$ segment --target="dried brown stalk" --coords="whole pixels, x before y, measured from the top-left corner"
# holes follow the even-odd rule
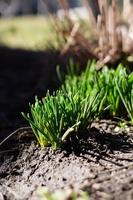
[[[67,0],[58,0],[60,6],[64,11],[65,15],[65,19],[67,26],[57,20],[55,23],[55,29],[57,33],[59,41],[64,41],[63,47],[61,52],[64,53],[68,51],[72,51],[78,55],[80,52],[84,52],[84,56],[91,53],[98,60],[97,68],[99,69],[103,64],[110,63],[114,63],[121,59],[123,54],[133,54],[133,20],[127,20],[126,24],[121,25],[122,23],[122,16],[125,15],[125,8],[123,8],[123,12],[121,15],[117,0],[111,0],[110,5],[108,0],[97,0],[93,1],[93,7],[92,4],[92,0],[83,0],[83,5],[87,8],[88,12],[88,18],[91,25],[91,30],[93,36],[97,42],[97,44],[91,42],[92,38],[86,38],[83,31],[80,25],[80,21],[74,22],[71,18],[69,12],[69,5]],[[130,2],[128,10],[132,11],[133,7]],[[130,13],[130,18],[132,14],[132,19],[133,19],[133,14]],[[93,8],[95,4],[95,11]],[[97,10],[97,15],[95,14]]]

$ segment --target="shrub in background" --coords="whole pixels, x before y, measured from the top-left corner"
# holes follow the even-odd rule
[[[94,1],[82,0],[81,3],[86,9],[88,13],[86,16],[86,20],[81,20],[80,15],[75,21],[71,15],[71,11],[69,1],[59,0],[60,9],[64,10],[64,20],[58,18],[53,17],[53,25],[57,36],[57,40],[61,50],[61,53],[64,53],[68,51],[73,53],[82,58],[86,58],[90,59],[90,57],[97,58],[98,62],[97,68],[101,68],[104,64],[113,63],[117,63],[125,59],[128,63],[128,57],[133,55],[133,34],[132,30],[133,22],[133,16],[132,12],[133,8],[133,3],[130,1],[127,2],[126,0],[122,1],[113,0],[107,1],[109,0],[100,1],[96,0]],[[67,23],[67,26],[63,25]],[[86,24],[85,28],[83,24]]]

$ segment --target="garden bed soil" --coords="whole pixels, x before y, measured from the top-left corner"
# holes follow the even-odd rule
[[[46,186],[53,191],[56,189],[73,187],[87,190],[91,198],[95,200],[99,199],[106,200],[110,199],[133,200],[133,127],[129,127],[128,133],[125,134],[122,129],[115,128],[116,124],[117,123],[109,121],[103,120],[101,122],[93,123],[91,130],[86,133],[86,138],[81,140],[79,144],[77,144],[72,148],[66,144],[62,150],[55,151],[50,147],[41,150],[34,140],[34,137],[30,129],[16,133],[10,141],[7,141],[8,145],[6,143],[1,150],[0,158],[0,194],[3,199],[14,200],[22,199],[33,200],[38,199],[37,192],[38,188],[42,186]],[[112,131],[117,129],[117,132]]]

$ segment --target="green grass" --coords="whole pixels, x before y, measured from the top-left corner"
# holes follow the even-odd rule
[[[125,118],[131,121],[132,124],[133,122],[133,73],[128,73],[126,69],[126,68],[121,65],[120,65],[116,68],[118,69],[108,69],[107,67],[103,68],[101,72],[97,74],[97,82],[99,89],[102,88],[103,88],[106,94],[106,96],[105,107],[109,105],[110,105],[109,112],[110,116],[114,117]]]
[[[52,145],[54,149],[60,148],[64,142],[68,139],[70,139],[72,135],[79,137],[81,132],[87,129],[87,127],[91,125],[92,121],[99,115],[99,109],[101,102],[101,94],[96,91],[91,95],[90,94],[86,95],[84,92],[84,88],[79,87],[78,90],[74,90],[74,89],[67,91],[60,90],[51,95],[47,93],[46,97],[39,101],[37,98],[35,104],[30,106],[31,113],[27,115],[23,114],[24,117],[28,120],[39,143],[42,148],[48,145]]]
[[[101,88],[105,88],[104,89],[106,96],[105,106],[106,106],[110,105],[109,112],[110,116],[115,117],[115,116],[119,116],[119,117],[123,114],[123,110],[125,112],[123,108],[123,103],[121,98],[119,94],[119,92],[116,86],[116,83],[120,83],[121,77],[123,77],[124,73],[126,73],[125,68],[123,68],[120,64],[116,70],[114,69],[110,69],[110,70],[106,67],[105,66],[99,74],[98,72],[97,79],[97,87]]]
[[[132,73],[129,75],[128,76],[125,70],[123,70],[123,74],[120,76],[120,80],[118,82],[117,79],[115,80],[117,91],[118,89],[119,95],[120,97],[126,110],[128,115],[130,119],[132,124],[133,124],[133,73]]]
[[[102,89],[103,93],[102,99],[103,103],[101,105],[105,108],[109,107],[108,108],[108,113],[109,117],[114,117],[125,118],[129,120],[133,123],[133,73],[128,72],[126,67],[125,67],[121,64],[115,69],[110,69],[106,66],[103,67],[101,71],[96,71],[95,67],[97,63],[93,62],[91,64],[89,63],[85,71],[83,72],[78,76],[75,74],[77,74],[75,69],[75,71],[70,69],[69,75],[66,75],[65,80],[65,87],[78,89],[78,85],[77,83],[78,81],[81,85],[81,86],[85,91],[89,91],[90,94],[92,94],[94,90],[101,91]],[[64,88],[64,85],[61,87]]]
[[[34,104],[30,106],[30,114],[23,114],[23,115],[29,123],[39,143],[42,148],[50,144],[54,149],[60,148],[65,141],[73,140],[75,137],[79,139],[82,135],[83,131],[86,131],[91,125],[95,118],[102,116],[104,110],[108,109],[107,113],[108,117],[118,117],[123,119],[128,120],[133,124],[133,73],[128,74],[125,68],[120,64],[117,69],[109,69],[105,66],[101,71],[97,72],[95,69],[96,62],[91,62],[93,63],[89,64],[85,71],[78,75],[74,72],[74,68],[69,69],[69,75],[66,75],[65,80],[60,89],[51,95],[47,93],[46,97],[41,100],[36,99]]]
[[[0,19],[0,44],[8,46],[14,48],[19,48],[35,50],[39,50],[44,49],[50,46],[51,44],[55,46],[55,49],[57,45],[55,41],[55,31],[53,31],[53,26],[52,28],[51,23],[48,19],[48,18],[41,16],[35,17],[31,16],[27,16],[25,17],[19,17],[8,19]]]

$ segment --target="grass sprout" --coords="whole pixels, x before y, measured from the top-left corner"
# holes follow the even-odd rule
[[[117,79],[115,80],[116,86],[122,101],[124,106],[125,107],[128,114],[131,120],[132,125],[133,123],[133,73],[131,73],[128,77],[125,71],[123,72],[123,76],[121,76],[119,81],[118,83]]]
[[[93,94],[93,96],[89,96],[89,95],[82,97],[83,92],[81,88],[80,90],[72,90],[67,93],[63,92],[65,91],[60,90],[51,95],[47,93],[46,97],[39,101],[36,97],[36,101],[34,105],[30,105],[31,113],[26,115],[23,112],[23,116],[28,120],[39,143],[42,148],[48,145],[52,145],[53,148],[56,149],[60,147],[71,134],[79,134],[80,130],[84,130],[91,124],[94,119],[98,114],[99,106],[100,102],[99,100],[100,94],[98,93]]]
[[[131,122],[133,122],[133,73],[129,74],[126,69],[121,63],[117,68],[118,69],[108,69],[107,67],[103,68],[101,72],[99,72],[98,77],[98,81],[97,81],[99,89],[101,88],[105,88],[103,90],[105,91],[106,95],[106,99],[104,107],[110,105],[109,112],[110,112],[110,116],[124,118],[130,118]]]
[[[99,89],[103,88],[104,90],[105,95],[106,93],[106,97],[105,106],[106,106],[110,105],[109,112],[110,116],[120,116],[121,114],[121,109],[119,108],[123,107],[122,99],[121,98],[119,94],[118,90],[116,86],[115,80],[117,79],[118,83],[120,80],[120,78],[123,71],[123,67],[121,66],[119,66],[116,70],[112,69],[108,69],[107,67],[104,67],[101,72],[98,73],[97,78],[97,86]]]

